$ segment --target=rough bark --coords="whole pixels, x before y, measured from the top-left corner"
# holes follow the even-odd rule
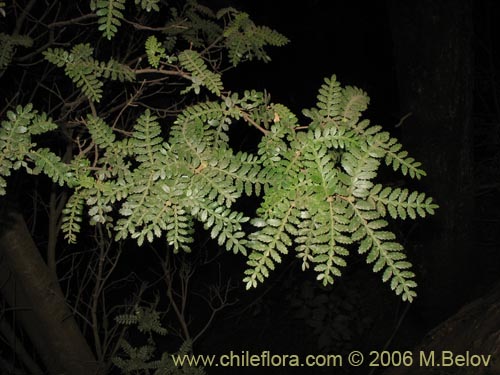
[[[96,374],[98,369],[97,363],[94,356],[77,325],[75,320],[68,307],[58,283],[42,258],[33,240],[22,216],[16,212],[9,212],[7,218],[3,218],[2,229],[0,235],[0,283],[0,292],[10,307],[16,310],[16,317],[28,335],[50,374],[85,375]]]
[[[3,338],[8,346],[14,350],[15,354],[19,361],[28,370],[30,375],[43,375],[43,372],[24,346],[17,336],[15,331],[4,317],[0,317],[0,333]],[[13,364],[10,364],[7,368],[3,369],[4,371],[15,372]],[[2,369],[1,364],[0,369]]]
[[[471,219],[473,210],[471,113],[472,97],[472,8],[469,0],[455,0],[436,1],[432,0],[410,1],[391,0],[389,4],[401,110],[402,114],[413,113],[402,125],[402,141],[416,159],[422,161],[428,174],[419,188],[434,196],[440,208],[430,224],[426,223],[421,226],[424,230],[418,234],[421,240],[419,246],[411,253],[418,258],[420,283],[418,304],[428,324],[433,325],[452,313],[466,300],[466,290],[472,276],[471,267]],[[413,237],[410,242],[415,243]]]
[[[413,352],[414,366],[408,367],[402,366],[390,369],[383,375],[419,375],[424,373],[428,374],[451,373],[455,373],[459,370],[460,375],[500,374],[500,328],[500,284],[497,284],[490,293],[466,305],[457,313],[430,332],[419,346]],[[440,362],[443,351],[450,352],[456,355],[476,355],[491,356],[491,362],[486,366],[452,366],[444,368],[440,366],[423,368],[418,364],[420,353],[424,353],[427,357],[434,352],[436,364]],[[447,353],[445,364],[449,363]],[[436,369],[434,373],[432,368]]]

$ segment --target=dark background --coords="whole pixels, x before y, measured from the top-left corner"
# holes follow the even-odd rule
[[[236,2],[236,6],[247,11],[260,24],[267,25],[281,32],[291,40],[287,46],[271,51],[271,64],[253,63],[243,67],[242,71],[234,72],[241,86],[265,88],[271,92],[274,99],[287,105],[299,112],[303,108],[308,108],[314,105],[316,92],[323,79],[334,73],[343,84],[358,86],[369,92],[372,100],[372,110],[379,108],[393,108],[389,113],[379,109],[379,115],[384,114],[393,120],[399,121],[397,105],[396,80],[392,50],[391,34],[387,10],[384,2],[371,2],[362,7],[348,1],[313,1],[296,4],[279,1],[268,2],[260,1],[246,2]]]

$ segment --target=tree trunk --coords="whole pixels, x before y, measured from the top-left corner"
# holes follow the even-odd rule
[[[433,373],[431,369],[420,365],[420,357],[431,358],[433,352],[435,361],[433,366],[436,370],[440,369],[444,372],[435,372],[436,373],[455,373],[459,370],[460,375],[500,374],[500,348],[498,344],[500,340],[500,284],[498,284],[487,295],[476,300],[463,307],[459,312],[430,332],[423,341],[413,352],[413,365],[409,367],[401,366],[389,369],[383,375],[416,375]],[[470,355],[481,355],[488,364],[476,366],[470,364],[465,366],[448,366],[444,367],[437,364],[448,365],[450,361],[450,352],[459,359],[458,355],[466,356],[468,351]]]
[[[426,222],[420,226],[419,240],[410,239],[411,244],[420,241],[419,247],[413,249],[421,269],[417,270],[420,281],[419,296],[417,303],[428,325],[433,325],[453,313],[465,300],[467,286],[473,276],[471,270],[471,219],[473,211],[471,114],[472,96],[472,7],[469,0],[454,0],[436,1],[432,0],[410,1],[391,0],[389,4],[401,110],[401,114],[413,113],[402,125],[402,142],[417,160],[421,160],[428,175],[419,187],[434,197],[440,207],[430,224]]]
[[[89,375],[98,373],[98,367],[94,356],[77,325],[75,320],[66,304],[64,296],[57,281],[43,260],[30,234],[22,215],[11,211],[3,221],[0,237],[0,291],[9,306],[15,310],[16,317],[27,334],[50,374],[57,375]]]

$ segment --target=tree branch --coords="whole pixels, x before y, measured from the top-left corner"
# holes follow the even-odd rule
[[[82,21],[90,19],[97,18],[97,15],[93,13],[89,14],[83,15],[82,16],[74,18],[69,20],[54,22],[48,25],[48,28],[51,29],[59,27],[63,27],[63,26],[75,24]]]

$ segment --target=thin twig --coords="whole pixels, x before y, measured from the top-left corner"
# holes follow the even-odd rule
[[[28,4],[23,8],[22,9],[21,15],[17,18],[16,25],[14,30],[13,35],[17,35],[20,31],[28,14],[35,4],[37,0],[30,0]]]
[[[131,25],[136,29],[138,30],[159,31],[163,31],[171,29],[183,29],[185,30],[189,28],[188,26],[177,25],[173,25],[171,24],[166,26],[160,27],[152,27],[139,24],[129,20],[124,19],[125,22]]]
[[[86,14],[69,20],[63,21],[54,22],[48,25],[49,30],[50,29],[60,27],[68,25],[76,24],[77,23],[88,19],[97,18],[97,15],[93,13],[90,14]]]
[[[241,111],[241,114],[244,120],[252,125],[260,131],[265,135],[267,135],[270,133],[269,130],[268,130],[264,128],[252,119],[249,115],[249,114],[243,111]]]

